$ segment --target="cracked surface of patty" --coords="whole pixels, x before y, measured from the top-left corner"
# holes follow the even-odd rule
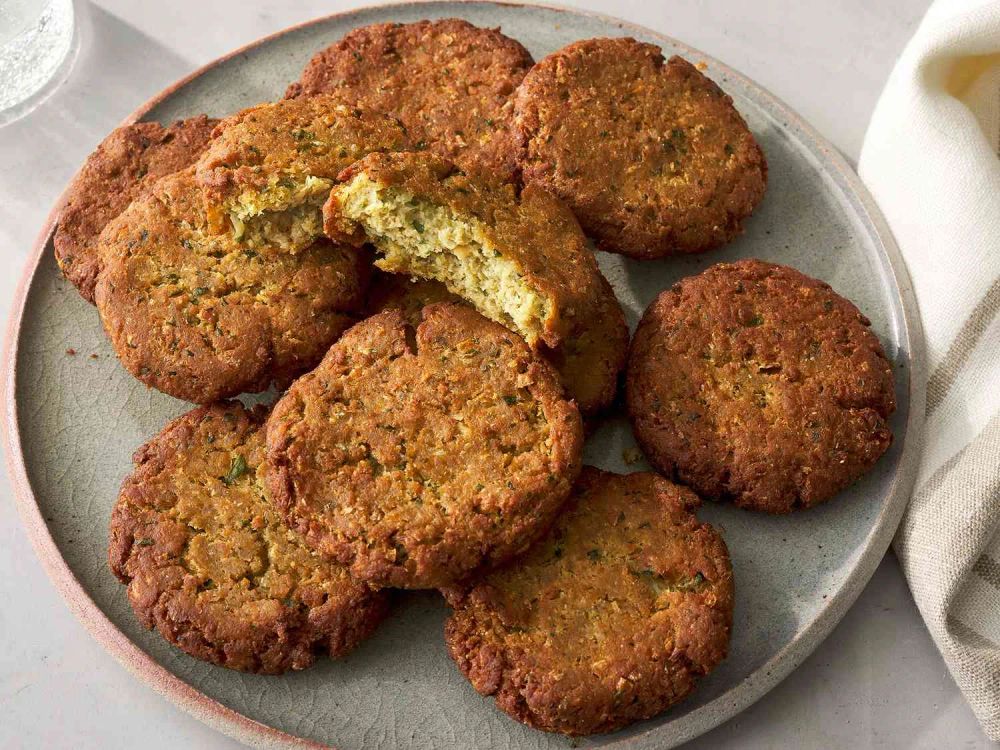
[[[638,441],[652,464],[667,476],[677,478],[707,498],[730,499],[744,508],[780,513],[821,503],[868,471],[891,444],[892,436],[887,420],[896,407],[892,367],[868,321],[852,303],[836,294],[828,285],[788,267],[752,260],[715,265],[661,293],[645,312],[633,340],[626,376],[627,406]]]
[[[243,244],[275,246],[296,252],[322,234],[321,208],[338,173],[371,151],[399,151],[411,145],[404,127],[395,118],[345,102],[343,98],[332,94],[256,105],[223,120],[217,127],[215,138],[196,164],[197,182],[203,191],[209,228],[216,233],[228,233]]]
[[[103,324],[123,365],[141,381],[175,397],[203,404],[244,392],[264,391],[273,382],[280,386],[317,363],[334,340],[353,323],[362,305],[370,271],[368,252],[319,240],[296,254],[269,247],[250,248],[206,230],[203,201],[191,169],[164,178],[108,225],[101,238],[104,261],[95,296]]]
[[[556,350],[545,348],[540,353],[557,371],[569,397],[573,398],[584,417],[593,416],[609,406],[617,392],[618,376],[624,366],[628,343],[628,332],[621,309],[609,284],[605,283],[594,301],[594,310],[567,341]],[[419,323],[422,307],[442,301],[467,305],[462,298],[452,293],[440,282],[424,279],[412,279],[405,275],[376,272],[371,284],[366,305],[369,315],[391,308],[401,310],[409,323],[415,326]]]
[[[263,409],[249,411],[236,402],[198,408],[175,420],[134,454],[135,470],[125,479],[111,519],[109,561],[113,572],[127,587],[129,601],[141,623],[193,657],[236,670],[273,674],[310,667],[320,652],[336,657],[346,654],[373,631],[388,610],[385,596],[351,580],[346,570],[314,553],[295,532],[288,529],[265,497],[260,469],[264,454]]]
[[[106,224],[125,209],[132,201],[159,178],[188,167],[205,150],[217,121],[202,115],[163,126],[154,122],[139,122],[117,128],[109,134],[88,158],[70,186],[53,240],[56,258],[62,272],[88,302],[94,302],[94,290],[99,267],[98,238]]]
[[[543,59],[529,72],[515,94],[513,133],[525,183],[543,185],[567,202],[585,230],[601,249],[641,259],[704,251],[727,242],[742,231],[742,223],[765,194],[767,170],[764,156],[729,96],[686,60],[676,56],[664,61],[660,48],[624,38],[577,41]]]
[[[578,409],[564,398],[555,373],[514,334],[462,305],[437,304],[424,308],[422,321],[414,332],[398,310],[390,310],[359,323],[339,340],[316,369],[299,379],[277,403],[267,424],[267,476],[270,498],[314,548],[349,567],[355,578],[379,586],[431,589],[518,554],[548,527],[568,494],[581,465],[582,429]]]
[[[344,243],[371,241],[378,254],[376,265],[383,270],[439,280],[486,316],[520,333],[534,348],[543,343],[553,349],[588,325],[595,306],[609,303],[608,286],[575,218],[563,203],[544,190],[529,186],[521,191],[516,184],[480,173],[474,175],[432,154],[413,153],[371,154],[341,173],[324,209],[324,228],[331,239]]]
[[[453,660],[479,693],[494,696],[498,707],[519,721],[539,729],[571,735],[602,734],[658,714],[690,693],[699,678],[712,671],[727,655],[733,612],[733,571],[723,539],[709,524],[699,523],[693,511],[701,503],[694,493],[649,472],[620,475],[584,467],[568,505],[549,532],[523,556],[478,580],[444,592],[454,610],[446,625],[446,642]]]
[[[308,63],[299,81],[289,87],[286,97],[300,97],[332,92],[362,106],[397,117],[406,127],[415,146],[422,145],[468,168],[482,165],[493,170],[508,167],[509,113],[503,106],[533,63],[532,57],[520,43],[500,33],[499,29],[480,28],[458,18],[402,24],[394,23],[370,25],[353,30],[336,43],[317,53]]]

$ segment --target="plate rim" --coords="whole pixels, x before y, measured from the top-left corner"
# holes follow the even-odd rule
[[[131,112],[118,126],[136,122],[173,93],[224,62],[299,29],[366,12],[432,5],[490,5],[505,9],[535,8],[599,20],[673,46],[687,56],[709,60],[725,77],[752,91],[818,157],[847,197],[856,198],[858,214],[867,224],[866,232],[878,241],[887,261],[886,268],[898,290],[902,326],[897,335],[908,351],[908,413],[899,461],[886,498],[873,521],[861,554],[839,589],[810,624],[797,632],[790,642],[731,689],[687,715],[662,747],[675,747],[713,729],[748,708],[800,666],[838,624],[870,580],[889,547],[912,492],[921,453],[926,394],[925,345],[919,309],[905,261],[876,202],[844,156],[810,124],[770,91],[711,55],[656,30],[608,14],[547,3],[494,0],[405,0],[360,6],[298,23],[264,36],[216,58],[172,83]],[[0,390],[5,461],[18,512],[37,557],[69,609],[96,641],[136,678],[203,723],[250,746],[262,748],[326,748],[331,746],[296,736],[257,721],[215,700],[169,671],[118,629],[77,580],[52,536],[31,488],[21,444],[16,397],[17,358],[27,297],[44,256],[72,178],[48,214],[23,267],[12,301],[4,336]],[[624,747],[669,728],[670,722],[637,735],[609,742],[607,746]]]

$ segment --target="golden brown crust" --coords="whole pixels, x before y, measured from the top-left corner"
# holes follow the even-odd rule
[[[608,732],[660,713],[690,693],[698,679],[713,670],[727,655],[732,619],[734,579],[725,542],[710,525],[699,523],[693,512],[700,502],[693,493],[650,473],[615,475],[585,466],[574,490],[573,498],[548,533],[523,556],[480,580],[444,591],[455,611],[446,624],[446,640],[451,656],[479,693],[495,696],[497,706],[517,720],[542,730],[578,735]]]
[[[638,258],[654,258],[672,254],[701,252],[725,243],[742,231],[742,223],[764,195],[767,170],[764,156],[730,98],[689,62],[675,56],[665,63],[658,47],[626,38],[587,40],[573,43],[542,60],[528,73],[514,97],[514,131],[524,182],[546,186],[570,205],[583,227],[602,249]]]
[[[602,277],[601,293],[594,296],[593,310],[586,323],[577,326],[577,333],[556,350],[545,348],[540,353],[557,371],[569,397],[573,398],[584,417],[593,416],[608,407],[616,394],[619,375],[624,366],[628,344],[628,332],[623,313],[611,287]],[[417,326],[424,306],[440,302],[467,304],[438,281],[423,279],[412,279],[405,275],[376,272],[370,287],[366,307],[370,315],[389,309],[400,309],[409,325]]]
[[[423,144],[437,153],[469,168],[480,164],[492,169],[506,165],[509,121],[503,106],[533,63],[530,53],[518,42],[500,33],[499,29],[480,28],[456,18],[407,24],[389,23],[366,26],[351,31],[338,42],[317,53],[307,65],[299,81],[289,87],[286,97],[300,97],[332,92],[352,102],[398,118],[405,125],[414,145]]]
[[[625,365],[629,343],[629,333],[623,311],[610,284],[598,268],[598,280],[588,293],[589,304],[585,313],[576,317],[569,335],[555,348],[543,347],[541,353],[553,366],[560,375],[569,395],[574,399],[585,416],[593,416],[607,409],[613,402],[618,389],[619,376]]]
[[[627,370],[627,404],[637,439],[652,464],[668,476],[675,476],[705,497],[729,498],[742,507],[779,514],[823,502],[866,472],[888,448],[893,438],[887,420],[895,408],[892,367],[864,315],[827,285],[790,268],[755,260],[718,264],[664,292],[647,308],[634,337]]]
[[[478,222],[492,245],[518,268],[524,279],[551,304],[541,337],[542,342],[552,348],[583,330],[592,319],[595,305],[601,305],[611,316],[616,313],[607,295],[610,290],[574,216],[562,202],[543,189],[531,185],[520,191],[515,184],[482,174],[471,175],[447,161],[426,153],[374,153],[354,164],[339,175],[339,182],[346,183],[361,173],[383,187],[399,189],[419,200],[450,209],[453,214]],[[357,242],[361,239],[356,225],[342,214],[338,192],[336,187],[324,208],[324,229],[334,241]],[[617,335],[622,337],[623,317]],[[375,263],[384,268],[383,260]],[[378,249],[378,238],[372,238]]]
[[[524,550],[551,523],[579,470],[582,432],[578,411],[563,395],[554,373],[515,334],[458,305],[438,304],[424,308],[422,324],[414,332],[395,309],[358,323],[333,347],[316,370],[299,379],[276,405],[267,425],[267,477],[270,498],[315,549],[348,566],[356,579],[380,586],[424,588],[448,584],[482,566],[494,565]]]
[[[345,569],[321,558],[283,524],[265,496],[258,470],[264,455],[263,410],[248,411],[236,402],[197,408],[172,422],[134,454],[135,469],[124,482],[111,520],[109,560],[113,573],[128,586],[128,598],[140,622],[195,658],[243,671],[272,674],[309,667],[319,652],[341,657],[371,633],[387,612],[387,598],[351,580]]]
[[[317,363],[331,343],[352,324],[363,303],[369,272],[368,252],[320,241],[295,255],[278,249],[241,247],[226,235],[211,235],[205,228],[203,198],[190,169],[163,179],[112,222],[100,237],[104,263],[97,287],[96,300],[103,324],[124,367],[143,382],[175,397],[200,403],[267,388],[272,382],[282,384]]]
[[[362,109],[335,95],[318,96],[264,103],[246,109],[222,121],[216,128],[214,140],[196,164],[197,182],[204,191],[210,220],[217,231],[226,228],[215,212],[222,203],[246,190],[258,190],[266,187],[273,178],[281,176],[299,177],[308,175],[330,179],[369,152],[402,150],[411,144],[404,127],[396,120],[368,108]]]
[[[88,302],[94,302],[94,289],[99,268],[97,240],[105,225],[127,207],[130,202],[160,178],[191,165],[204,150],[218,121],[199,115],[164,127],[154,122],[141,122],[123,126],[111,132],[88,158],[70,186],[53,241],[57,261],[64,275]]]

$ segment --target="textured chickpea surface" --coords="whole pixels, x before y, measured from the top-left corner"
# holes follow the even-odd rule
[[[138,379],[170,395],[197,403],[210,403],[218,399],[266,389],[272,383],[283,384],[317,363],[333,341],[352,324],[362,306],[370,272],[368,254],[364,249],[337,246],[321,238],[295,254],[280,247],[251,247],[235,241],[228,234],[216,235],[207,229],[202,193],[190,169],[165,178],[106,227],[100,241],[105,260],[97,284],[96,301],[103,325],[122,364]]]
[[[276,405],[267,425],[269,494],[292,526],[301,532],[315,548],[348,566],[359,581],[410,588],[435,587],[456,580],[483,566],[497,564],[519,552],[547,528],[563,503],[579,470],[582,432],[578,409],[564,397],[554,372],[514,334],[464,306],[441,304],[425,307],[419,327],[408,327],[400,311],[390,310],[359,323],[338,342],[314,371],[299,379]]]
[[[732,570],[724,541],[710,525],[699,523],[693,512],[700,502],[695,494],[651,473],[616,475],[585,466],[568,507],[549,532],[522,557],[483,578],[444,591],[455,611],[445,626],[449,653],[478,692],[495,696],[498,707],[520,721],[540,729],[574,735],[607,732],[658,714],[687,695],[728,653],[733,602]]]
[[[135,453],[135,470],[126,478],[111,520],[110,565],[117,577],[128,585],[128,598],[140,621],[192,656],[240,671],[274,673],[307,668],[320,652],[339,657],[349,651],[378,625],[388,608],[384,596],[352,581],[345,569],[321,558],[294,532],[287,528],[265,496],[260,470],[264,452],[263,411],[248,411],[236,402],[198,408],[177,419]]]
[[[584,229],[602,249],[640,259],[706,251],[734,238],[765,192],[767,169],[763,153],[728,95],[690,63],[676,56],[664,61],[660,48],[627,38],[578,41],[544,58],[528,73],[515,95],[513,135],[518,145],[517,154],[525,182],[543,186],[568,202]]]
[[[164,126],[154,122],[140,122],[121,126],[108,135],[88,158],[70,186],[53,240],[56,258],[63,275],[74,284],[87,301],[92,302],[100,263],[98,239],[106,224],[160,178],[190,166],[206,148],[217,121],[201,115]]]
[[[870,469],[893,441],[887,421],[895,407],[892,367],[864,315],[826,284],[786,267],[752,259],[730,264],[718,264],[664,292],[647,309],[634,336],[627,372],[627,405],[637,439],[653,465],[669,477],[674,476],[707,498],[729,499],[746,508],[781,513],[823,502]]]
[[[299,81],[289,87],[286,97],[307,97],[330,91],[361,106],[396,117],[405,125],[415,147],[428,149],[463,166],[509,171],[509,109],[504,106],[534,61],[522,44],[502,34],[498,29],[480,28],[458,18],[404,24],[394,23],[369,25],[354,30],[310,59]]]

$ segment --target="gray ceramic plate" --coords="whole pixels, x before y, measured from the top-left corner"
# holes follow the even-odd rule
[[[581,746],[672,747],[740,712],[796,667],[831,630],[868,580],[885,551],[910,492],[919,441],[919,410],[910,406],[923,403],[921,337],[906,272],[881,217],[846,162],[807,125],[760,87],[701,53],[651,31],[603,17],[553,9],[473,2],[440,3],[371,8],[324,19],[275,35],[206,67],[139,110],[134,117],[163,121],[204,112],[218,116],[280,95],[312,53],[358,25],[458,15],[482,26],[498,26],[524,43],[538,59],[570,41],[589,37],[631,35],[698,62],[734,98],[766,152],[770,167],[770,190],[743,237],[725,249],[700,258],[640,263],[602,254],[600,261],[634,324],[647,303],[664,287],[717,261],[752,256],[785,263],[827,281],[868,314],[896,368],[899,409],[893,420],[895,444],[873,473],[827,506],[786,517],[756,516],[724,505],[705,508],[701,516],[721,527],[734,558],[737,597],[731,656],[688,700],[663,715],[615,734],[583,740]],[[129,470],[132,450],[189,406],[142,387],[119,366],[102,332],[97,315],[58,274],[51,250],[51,223],[44,229],[15,304],[6,358],[6,426],[9,463],[25,522],[54,581],[96,637],[141,678],[215,727],[260,747],[317,743],[344,747],[479,747],[562,748],[570,741],[516,724],[475,693],[447,657],[441,633],[447,609],[433,593],[402,595],[392,617],[369,642],[341,662],[324,661],[302,673],[277,678],[242,675],[195,661],[139,627],[106,563],[107,522],[119,482]],[[634,445],[626,423],[610,419],[587,444],[587,460],[607,469],[627,471],[622,451]]]

